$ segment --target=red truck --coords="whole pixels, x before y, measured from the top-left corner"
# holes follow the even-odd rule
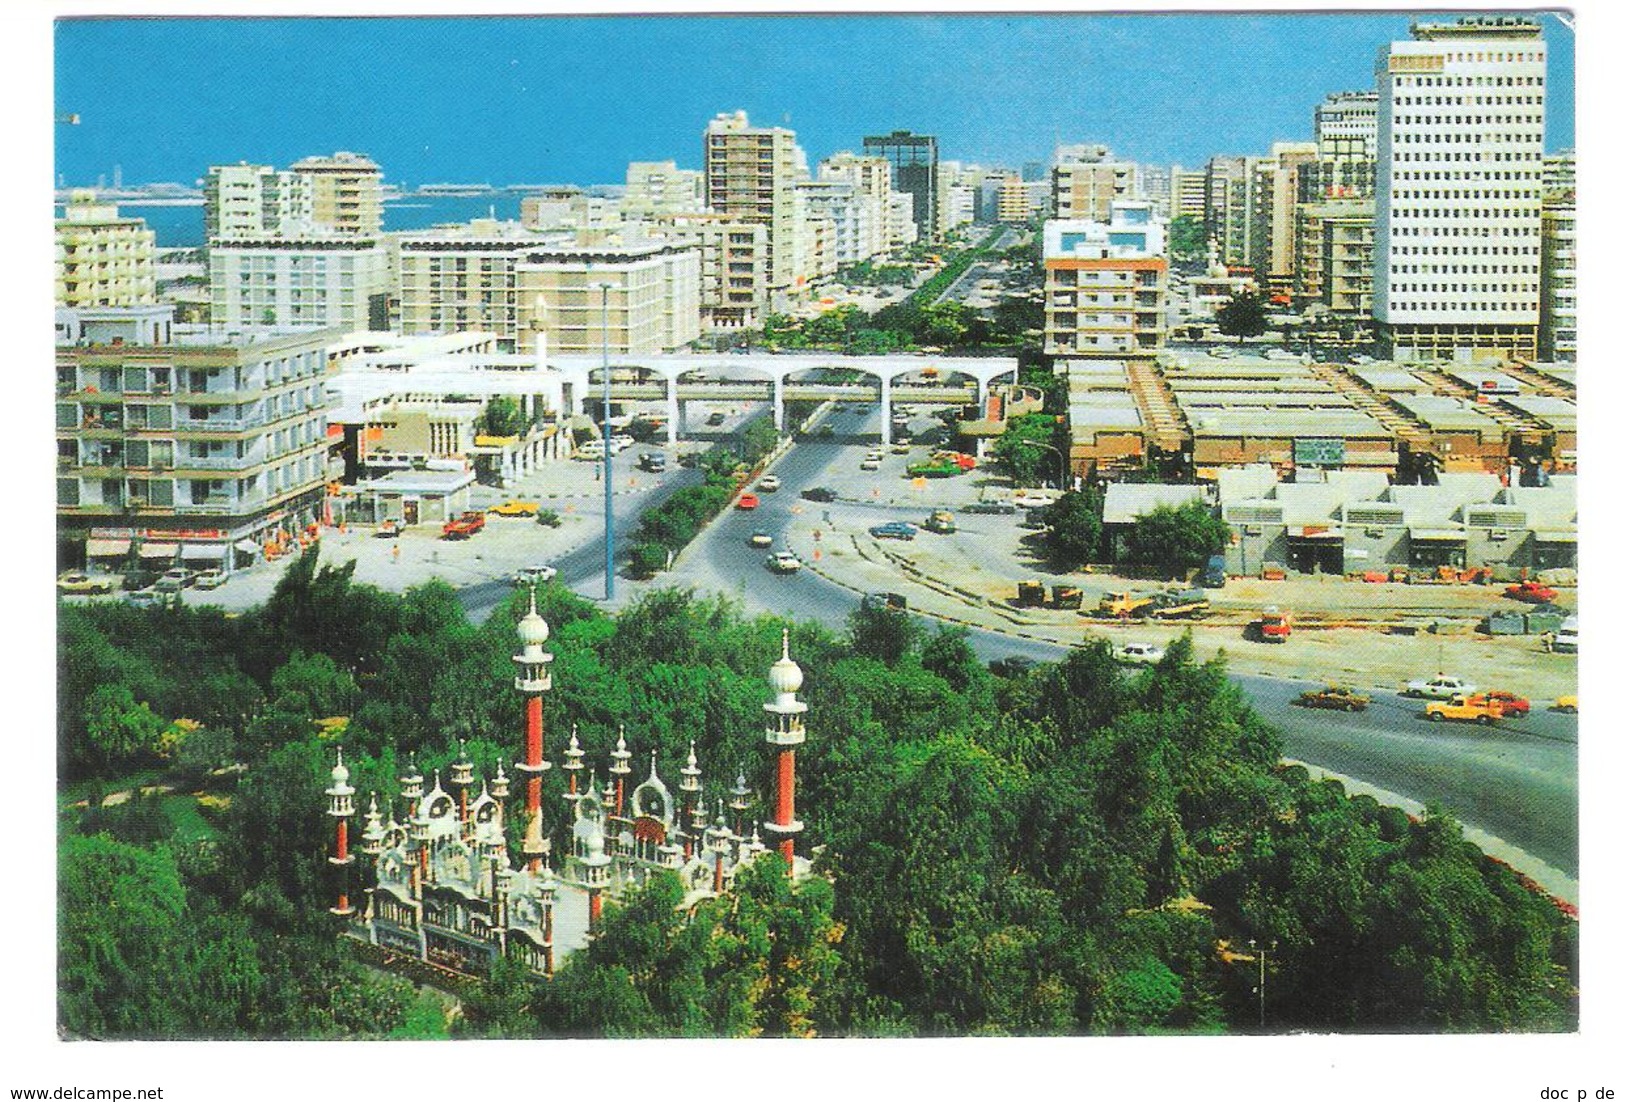
[[[1524,602],[1539,604],[1550,603],[1556,598],[1557,593],[1555,589],[1537,582],[1527,581],[1508,587],[1504,592],[1504,597]]]
[[[477,511],[468,511],[444,524],[442,531],[442,539],[465,539],[474,534],[481,531],[485,525],[485,513]]]
[[[1291,625],[1289,615],[1272,606],[1263,610],[1259,618],[1248,625],[1247,633],[1253,638],[1261,642],[1280,644],[1285,643],[1291,634]]]

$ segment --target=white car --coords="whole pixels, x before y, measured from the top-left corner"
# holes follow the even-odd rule
[[[223,585],[227,578],[224,572],[218,569],[206,569],[198,574],[193,583],[194,587],[198,589],[211,590]]]
[[[582,460],[602,460],[604,456],[604,446],[600,440],[592,439],[578,446],[575,452],[575,458]]]
[[[759,491],[768,492],[775,492],[779,490],[781,486],[781,481],[778,476],[772,474],[768,474],[761,477],[757,482],[756,487]]]
[[[780,551],[771,556],[767,561],[768,568],[775,572],[783,574],[793,573],[801,569],[803,563],[790,551]]]
[[[522,586],[551,581],[557,574],[557,569],[549,565],[537,565],[522,568],[515,572],[513,581],[516,586]]]
[[[865,471],[878,471],[882,465],[883,457],[882,453],[875,451],[871,451],[865,457],[861,463],[860,468]]]
[[[1139,664],[1153,664],[1161,661],[1165,654],[1164,648],[1153,643],[1136,642],[1119,645],[1116,649],[1116,658],[1120,661]]]
[[[610,439],[611,446],[615,453],[619,453],[633,446],[636,442],[631,436],[622,434],[613,434]]]
[[[1457,695],[1471,695],[1478,691],[1477,686],[1460,678],[1441,674],[1430,679],[1409,681],[1401,695],[1446,700]]]

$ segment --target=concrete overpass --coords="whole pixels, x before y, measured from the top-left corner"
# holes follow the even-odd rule
[[[891,409],[894,398],[917,404],[982,404],[988,384],[1017,370],[1015,357],[857,356],[824,353],[674,354],[610,357],[610,400],[659,400],[663,395],[667,405],[667,442],[675,442],[680,400],[771,400],[775,428],[784,431],[784,401],[801,399],[881,403],[882,443],[891,443]],[[559,372],[565,384],[564,409],[575,414],[594,386],[603,387],[601,355],[549,355],[547,365]],[[789,382],[792,376],[815,370],[850,371],[870,376],[876,383]],[[763,376],[763,383],[734,380],[681,380],[695,372],[733,375],[743,371]],[[663,384],[614,381],[616,370],[646,371],[662,377]],[[897,384],[895,379],[934,370],[938,383]]]

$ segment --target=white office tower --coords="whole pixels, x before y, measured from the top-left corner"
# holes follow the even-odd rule
[[[1539,319],[1546,50],[1539,25],[1526,17],[1466,18],[1451,24],[1413,24],[1411,41],[1394,41],[1379,55],[1377,69],[1379,105],[1377,197],[1373,310],[1381,343],[1397,359],[1456,359],[1489,349],[1533,357]]]

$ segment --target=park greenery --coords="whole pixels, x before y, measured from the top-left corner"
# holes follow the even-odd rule
[[[1205,228],[1201,219],[1193,215],[1184,214],[1173,219],[1168,228],[1168,245],[1171,258],[1176,261],[1192,261],[1202,258],[1205,254],[1207,246]]]
[[[1019,486],[1032,486],[1064,479],[1066,453],[1068,438],[1062,419],[1048,413],[1021,414],[1008,419],[1003,433],[994,440],[991,448],[992,456],[1002,464],[1006,474]]]
[[[805,846],[819,875],[791,886],[769,856],[726,898],[681,911],[677,884],[658,876],[609,907],[602,935],[546,982],[506,967],[458,992],[457,1013],[403,979],[360,966],[334,924],[323,792],[338,740],[358,791],[393,800],[408,754],[426,774],[449,765],[460,737],[481,773],[512,758],[523,716],[510,662],[522,593],[477,625],[438,581],[395,595],[353,582],[351,565],[321,565],[314,550],[293,563],[265,605],[234,616],[206,607],[60,606],[59,1020],[67,1035],[101,1037],[757,1036],[1219,1033],[1264,1030],[1573,1030],[1576,924],[1512,872],[1466,842],[1452,817],[1434,808],[1419,821],[1280,762],[1281,745],[1216,662],[1197,663],[1187,637],[1153,668],[1127,673],[1102,642],[1075,649],[1064,662],[997,677],[976,659],[965,633],[882,608],[855,611],[845,632],[745,615],[728,599],[654,590],[614,618],[553,584],[535,590],[556,659],[547,707],[550,743],[574,728],[591,761],[605,758],[621,723],[635,748],[680,761],[693,742],[714,786],[741,770],[768,792],[772,753],[760,737],[766,672],[785,626],[806,679],[810,739],[798,762]],[[1252,942],[1269,946],[1267,1000],[1259,1006]],[[557,769],[546,778],[546,807],[563,805]],[[174,791],[105,801],[146,783]],[[550,816],[556,853],[570,824]]]

